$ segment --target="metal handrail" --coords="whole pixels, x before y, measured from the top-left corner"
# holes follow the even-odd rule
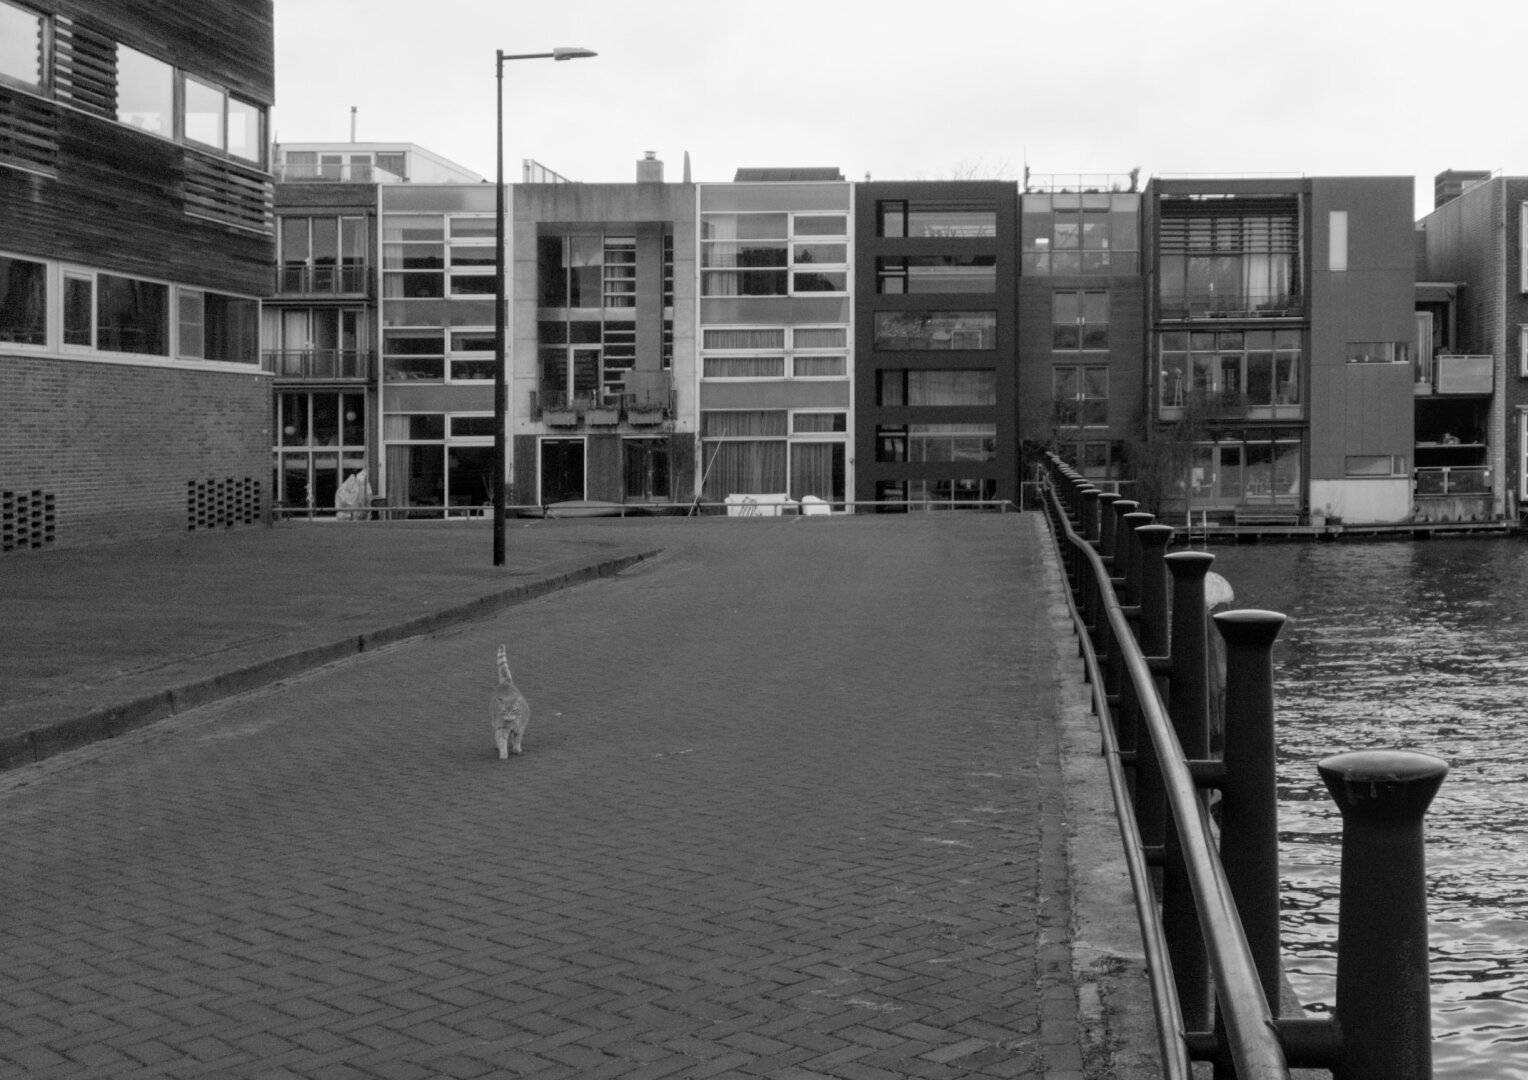
[[[1256,965],[1237,912],[1196,783],[1156,687],[1155,676],[1137,641],[1099,552],[1076,533],[1052,483],[1046,483],[1050,519],[1068,545],[1082,557],[1098,581],[1102,611],[1135,692],[1142,722],[1156,754],[1167,804],[1175,824],[1220,1007],[1216,1012],[1239,1080],[1288,1080],[1289,1069],[1272,1011],[1263,992]],[[1130,871],[1145,941],[1158,962],[1151,965],[1165,1067],[1171,1077],[1188,1076],[1186,1035],[1171,980],[1160,916],[1153,901],[1139,837],[1122,774],[1116,783],[1114,772],[1121,769],[1118,745],[1114,743],[1106,697],[1099,698],[1103,682],[1093,658],[1094,699],[1103,705],[1101,718],[1117,811],[1125,837]],[[1073,605],[1080,636],[1092,654],[1091,642]],[[1177,1036],[1170,1047],[1167,1032]]]

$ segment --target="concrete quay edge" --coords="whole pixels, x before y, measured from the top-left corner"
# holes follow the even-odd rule
[[[16,769],[93,742],[112,738],[205,705],[258,689],[354,655],[487,616],[509,606],[527,602],[557,590],[620,573],[631,566],[662,553],[660,548],[651,548],[555,572],[425,614],[320,645],[304,648],[74,716],[47,723],[0,739],[0,772]]]

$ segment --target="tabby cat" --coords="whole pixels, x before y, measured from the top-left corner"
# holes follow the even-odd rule
[[[504,760],[511,753],[518,754],[522,752],[522,738],[530,716],[530,707],[524,696],[515,685],[507,659],[506,647],[501,643],[497,655],[498,685],[491,702],[491,717],[499,758]]]

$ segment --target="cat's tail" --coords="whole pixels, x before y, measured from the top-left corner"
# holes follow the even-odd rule
[[[498,681],[502,684],[512,683],[512,677],[507,657],[506,646],[502,644],[498,647],[497,658]]]

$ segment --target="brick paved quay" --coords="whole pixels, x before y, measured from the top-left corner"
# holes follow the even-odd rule
[[[619,573],[461,621],[441,616],[427,635],[368,650],[305,673],[270,666],[270,684],[0,775],[0,1073],[50,1077],[718,1077],[829,1078],[1101,1076],[1144,1049],[1129,1028],[1145,1012],[1139,980],[1094,977],[1132,966],[1131,944],[1096,906],[1121,891],[1087,808],[1105,794],[1064,780],[1068,743],[1085,760],[1087,738],[1039,518],[1015,516],[539,523],[511,531],[509,570],[483,572],[489,531],[479,523],[434,529],[452,558],[421,560],[429,535],[311,526],[183,542],[169,560],[140,545],[6,560],[0,584],[48,576],[61,555],[85,602],[92,572],[135,577],[187,578],[217,618],[170,606],[145,618],[236,627],[239,606],[258,626],[239,639],[154,647],[103,638],[132,614],[101,596],[96,619],[62,601],[55,618],[75,634],[51,675],[24,649],[25,690],[2,703],[12,718],[85,701],[63,687],[70,671],[93,672],[89,704],[162,685],[207,685],[219,663],[253,670],[273,656],[503,593],[507,579],[578,581],[577,569],[657,551]],[[498,642],[505,641],[534,713],[523,756],[497,761],[485,715]],[[278,564],[296,543],[312,545],[304,573]],[[307,608],[294,615],[287,597],[313,580]],[[386,540],[419,546],[410,558],[374,550]],[[362,565],[390,559],[395,586]],[[368,599],[323,607],[332,594]]]

